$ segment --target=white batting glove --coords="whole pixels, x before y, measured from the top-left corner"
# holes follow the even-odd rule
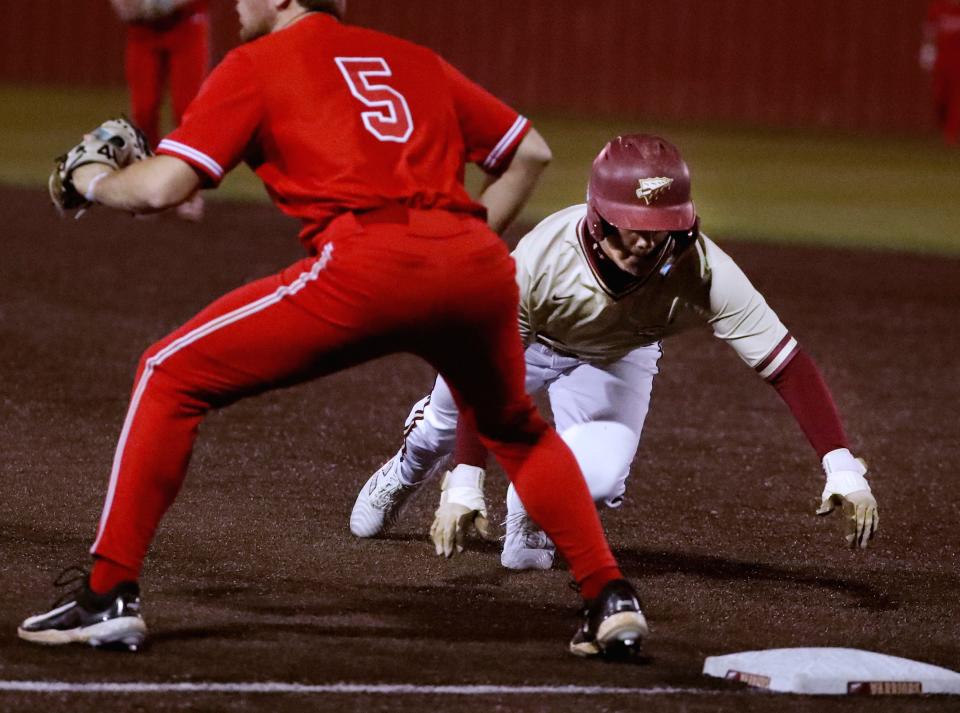
[[[473,528],[485,540],[495,539],[490,531],[483,489],[485,472],[482,468],[459,464],[454,470],[445,472],[441,487],[441,497],[430,532],[438,556],[450,557],[456,552],[463,552],[466,537]]]
[[[823,459],[823,467],[827,477],[826,484],[821,496],[821,504],[815,514],[822,516],[830,514],[837,506],[841,506],[846,528],[846,541],[851,548],[866,548],[869,541],[878,529],[879,517],[877,502],[865,477],[867,470],[865,462],[861,459],[854,458],[848,449],[837,449],[825,455]]]

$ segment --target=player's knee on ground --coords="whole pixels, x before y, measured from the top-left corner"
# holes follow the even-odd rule
[[[573,425],[560,435],[570,448],[577,460],[594,501],[612,507],[619,507],[622,501],[629,469],[636,451],[638,439],[632,430],[620,423],[609,421],[597,421]]]

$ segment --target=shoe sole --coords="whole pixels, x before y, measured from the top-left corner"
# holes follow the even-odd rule
[[[540,550],[533,556],[506,557],[501,554],[501,564],[504,568],[516,571],[531,570],[549,570],[553,567],[554,555],[544,550]]]
[[[595,642],[591,641],[585,641],[583,642],[575,643],[571,642],[569,646],[569,651],[574,655],[585,658],[599,655],[602,652]]]
[[[605,619],[598,628],[596,639],[596,644],[600,653],[613,656],[633,655],[639,652],[643,642],[649,635],[648,625],[642,613],[634,611],[617,613]]]
[[[574,655],[584,658],[602,656],[613,659],[628,658],[639,653],[643,642],[649,635],[647,623],[642,613],[636,612],[623,612],[611,616],[602,622],[596,640],[575,642],[571,641],[569,651]]]
[[[113,648],[124,648],[130,651],[138,651],[146,640],[147,630],[145,622],[137,617],[120,617],[89,626],[66,630],[58,630],[52,629],[35,631],[18,628],[18,636],[25,641],[50,646],[74,643],[87,644],[94,647]]]

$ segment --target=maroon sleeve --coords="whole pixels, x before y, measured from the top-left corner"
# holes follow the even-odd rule
[[[486,469],[487,451],[481,442],[475,424],[472,419],[460,418],[458,422],[456,437],[456,443],[453,456],[453,466],[460,465],[468,465]]]
[[[466,159],[477,164],[488,174],[501,175],[509,165],[519,144],[531,127],[530,122],[496,97],[466,77],[442,58],[438,58],[444,71],[453,98],[466,148]]]
[[[790,409],[798,424],[821,459],[826,453],[839,448],[848,448],[848,442],[836,407],[830,392],[814,362],[802,348],[798,348],[796,353],[790,361],[770,382]]]

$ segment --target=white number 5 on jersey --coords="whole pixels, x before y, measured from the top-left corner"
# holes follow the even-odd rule
[[[371,78],[390,77],[392,73],[385,59],[378,57],[336,57],[335,60],[352,94],[356,98],[372,110],[361,112],[361,117],[367,130],[381,141],[404,143],[409,139],[413,129],[413,120],[405,97],[387,84],[371,82]]]

